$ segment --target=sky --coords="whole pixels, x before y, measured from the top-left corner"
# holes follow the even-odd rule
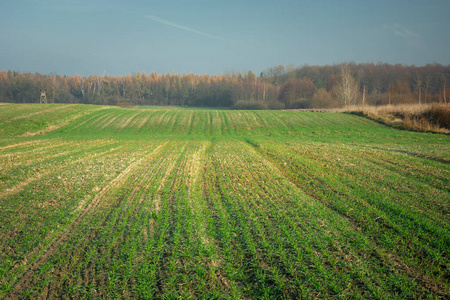
[[[165,73],[224,74],[251,70],[257,74],[274,66],[332,65],[345,62],[402,64],[419,66],[431,63],[450,65],[450,0],[224,0],[135,0],[0,0],[0,70],[47,74],[54,73],[61,75],[119,75],[156,72],[160,74]]]

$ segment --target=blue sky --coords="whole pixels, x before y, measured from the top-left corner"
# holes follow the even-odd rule
[[[300,0],[294,1],[238,0],[217,1],[211,0],[110,1],[102,0],[0,0],[0,70],[13,70],[23,72],[55,73],[62,75],[74,75],[105,74],[112,75],[133,74],[138,72],[216,74],[234,71],[245,72],[251,69],[255,74],[275,65],[316,65],[335,64],[343,62],[370,63],[384,62],[393,64],[422,65],[429,63],[450,64],[450,0]]]

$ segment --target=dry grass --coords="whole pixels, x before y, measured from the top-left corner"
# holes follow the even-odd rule
[[[390,125],[397,126],[413,130],[450,134],[450,104],[432,104],[412,105],[404,104],[402,105],[370,106],[350,106],[345,108],[331,110],[335,112],[345,112],[362,114],[372,119],[380,121]]]
[[[430,109],[428,113],[428,117],[441,127],[443,128],[450,129],[450,104],[433,104]]]

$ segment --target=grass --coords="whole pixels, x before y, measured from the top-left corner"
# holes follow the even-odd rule
[[[346,114],[281,111],[175,110],[104,107],[77,105],[26,105],[4,104],[0,113],[0,298],[182,298],[247,299],[348,298],[390,299],[420,298],[445,299],[450,293],[449,251],[450,235],[450,169],[449,136],[395,129],[357,115]]]
[[[380,121],[390,125],[411,130],[450,134],[450,104],[434,104],[410,105],[404,104],[402,105],[370,106],[353,106],[338,110],[337,111],[343,112],[360,113],[372,119]]]
[[[229,110],[229,108],[227,107],[198,107],[178,106],[164,106],[153,105],[149,106],[135,106],[132,108],[137,109],[143,109],[162,110]]]

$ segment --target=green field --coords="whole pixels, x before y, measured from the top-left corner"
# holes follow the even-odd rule
[[[450,293],[450,136],[393,129],[356,115],[345,114],[275,111],[258,111],[143,109],[77,105],[0,104],[0,298],[12,299],[29,298],[114,298],[181,299],[194,298],[217,299],[302,299],[357,298],[390,299],[449,299]]]

